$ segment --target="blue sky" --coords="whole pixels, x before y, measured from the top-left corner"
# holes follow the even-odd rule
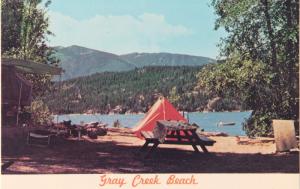
[[[211,0],[108,0],[88,0],[84,1],[64,0],[53,0],[48,11],[50,22],[50,29],[56,36],[48,38],[51,46],[62,46],[79,45],[103,51],[119,54],[124,54],[134,52],[166,52],[196,55],[216,58],[219,52],[217,46],[221,37],[225,36],[225,32],[221,30],[214,31],[214,22],[216,18],[213,8],[209,5]]]

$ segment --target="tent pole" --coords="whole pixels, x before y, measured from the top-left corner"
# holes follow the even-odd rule
[[[166,113],[165,109],[164,98],[162,99],[163,101],[163,110],[164,120],[166,120]]]
[[[18,126],[19,124],[19,117],[21,102],[22,88],[23,85],[22,82],[21,82],[19,94],[18,104],[17,111],[16,125]]]

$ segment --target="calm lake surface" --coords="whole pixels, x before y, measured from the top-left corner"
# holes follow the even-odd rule
[[[200,112],[195,112],[185,113],[185,117],[188,118],[190,123],[195,123],[197,124],[206,131],[215,132],[224,132],[228,134],[233,136],[238,135],[246,135],[242,128],[242,124],[246,119],[250,117],[252,111],[247,111],[245,112],[210,112],[206,113]],[[124,115],[118,114],[112,115],[90,114],[67,114],[65,115],[54,116],[54,122],[56,122],[58,117],[58,122],[65,120],[71,120],[73,124],[79,124],[82,122],[86,123],[93,122],[101,122],[106,123],[111,127],[114,121],[119,120],[122,126],[130,128],[134,127],[144,116],[144,114],[136,114]],[[218,122],[233,122],[237,123],[233,126],[229,126],[217,127]]]

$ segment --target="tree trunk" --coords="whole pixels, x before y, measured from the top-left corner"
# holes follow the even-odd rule
[[[273,29],[271,24],[271,20],[269,12],[269,7],[268,0],[261,0],[262,3],[264,8],[263,10],[265,17],[267,25],[267,29],[268,35],[270,41],[271,51],[271,64],[272,66],[275,71],[278,71],[277,66],[277,54],[276,45],[274,41],[274,36]]]
[[[289,72],[285,74],[288,74],[288,82],[291,86],[292,85],[295,74],[294,72],[297,71],[293,69],[295,62],[293,59],[298,55],[295,53],[295,49],[293,47],[293,43],[290,37],[288,35],[287,38],[288,38],[285,47],[286,45],[286,60],[288,71]],[[293,25],[292,22],[292,15],[291,4],[291,0],[286,0],[284,4],[285,4],[285,8],[286,24],[287,30],[289,31],[288,33],[292,32]]]
[[[296,102],[297,94],[298,89],[295,89],[295,86],[298,85],[297,71],[294,69],[297,62],[298,51],[296,50],[298,46],[298,43],[295,44],[289,36],[285,36],[288,38],[285,45],[286,62],[287,70],[287,80],[287,85],[289,93],[294,99],[295,97],[295,104],[292,104],[291,110],[295,112],[297,108]],[[292,31],[293,27],[292,6],[291,0],[286,0],[284,3],[285,7],[286,27],[289,35]]]

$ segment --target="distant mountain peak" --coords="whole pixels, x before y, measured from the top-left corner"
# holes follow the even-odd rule
[[[177,54],[165,52],[155,53],[146,53],[144,52],[140,53],[136,52],[122,55],[118,55],[111,53],[93,49],[88,48],[76,45],[65,47],[53,47],[56,49],[58,58],[61,59],[61,65],[65,72],[62,78],[65,79],[69,79],[77,77],[90,75],[95,73],[106,72],[117,72],[133,70],[133,69],[148,66],[200,66],[216,62],[215,60],[210,58],[198,56],[181,54]]]
[[[136,53],[132,53],[121,55],[120,56],[124,59],[138,67],[151,66],[157,66],[161,65],[166,66],[201,66],[207,64],[216,62],[215,60],[207,57],[197,56],[193,55],[179,54],[165,52],[153,53],[140,53],[134,52]]]
[[[119,56],[125,56],[134,55],[138,56],[145,55],[169,55],[184,56],[197,57],[201,57],[213,60],[215,59],[207,57],[196,55],[186,54],[182,53],[178,53],[162,52],[151,52],[153,53],[145,52],[131,52],[133,53],[122,54]]]

